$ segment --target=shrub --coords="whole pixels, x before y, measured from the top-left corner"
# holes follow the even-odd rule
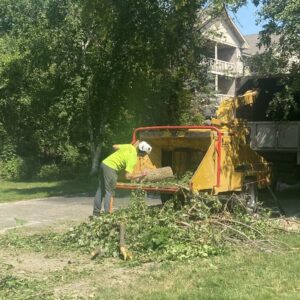
[[[80,162],[80,158],[81,156],[79,152],[78,148],[75,147],[71,145],[65,145],[65,146],[60,148],[60,153],[62,157],[62,162],[67,165],[71,167],[74,167],[79,164],[77,163]]]
[[[23,171],[24,160],[20,157],[18,156],[14,156],[9,159],[4,161],[3,159],[0,163],[0,174],[1,178],[8,179],[13,179],[15,180],[20,179],[24,176]]]
[[[37,179],[48,180],[58,179],[60,176],[60,170],[58,166],[59,165],[54,164],[51,164],[47,165],[43,165],[40,169],[37,175]]]
[[[22,166],[21,179],[33,179],[36,175],[40,169],[41,167],[39,160],[35,157],[26,157],[25,159],[24,157],[24,162]]]

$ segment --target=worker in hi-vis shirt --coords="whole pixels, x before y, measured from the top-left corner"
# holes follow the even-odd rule
[[[103,160],[100,166],[100,172],[99,185],[94,199],[93,216],[99,216],[101,211],[102,202],[104,199],[104,212],[106,213],[111,212],[111,210],[115,187],[117,182],[118,174],[119,171],[125,170],[125,175],[126,179],[131,180],[136,179],[140,179],[146,176],[146,172],[141,173],[137,174],[133,174],[133,171],[137,162],[138,156],[144,156],[152,151],[152,147],[146,142],[141,140],[137,145],[127,144],[123,144],[113,145],[113,149],[116,150],[115,152]]]

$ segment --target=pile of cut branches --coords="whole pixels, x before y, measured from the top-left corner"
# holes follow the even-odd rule
[[[205,257],[222,253],[227,249],[228,244],[235,243],[250,243],[257,246],[259,241],[266,241],[265,234],[270,228],[268,224],[268,214],[264,212],[254,215],[249,215],[242,202],[237,196],[232,196],[222,204],[218,197],[203,194],[191,197],[188,202],[178,210],[178,206],[175,205],[176,199],[169,201],[162,207],[147,206],[145,200],[145,194],[140,191],[133,194],[127,208],[118,210],[111,214],[104,214],[87,222],[83,223],[64,234],[59,238],[59,242],[67,247],[83,249],[90,252],[99,248],[102,257],[119,257],[119,233],[120,223],[126,227],[125,242],[128,249],[136,260],[144,261],[180,260],[195,257]]]

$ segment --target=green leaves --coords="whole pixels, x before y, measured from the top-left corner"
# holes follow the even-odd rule
[[[154,226],[156,227],[153,227],[149,230],[145,232],[145,233],[141,238],[141,243],[146,251],[158,251],[167,249],[171,238],[176,235],[174,228],[171,228],[159,226]]]
[[[174,124],[184,124],[201,121],[201,115],[195,108],[201,100],[199,95],[208,90],[207,68],[201,62],[205,56],[207,44],[202,31],[196,24],[204,21],[197,11],[210,5],[223,9],[224,1],[199,1],[183,0],[144,1],[64,0],[20,0],[16,2],[5,0],[0,3],[0,49],[5,51],[0,56],[0,74],[2,78],[0,89],[0,122],[13,143],[18,155],[24,158],[36,158],[38,164],[55,165],[60,166],[71,163],[74,168],[74,157],[89,157],[91,161],[98,163],[101,157],[101,149],[111,143],[127,142],[134,127],[151,125]],[[238,1],[225,1],[231,5]],[[214,13],[221,13],[216,8]]]
[[[256,2],[260,4],[259,19],[258,21],[264,23],[263,28],[260,32],[260,40],[259,45],[264,51],[260,54],[254,56],[249,59],[249,63],[252,70],[256,75],[266,77],[281,78],[282,91],[275,94],[269,105],[267,113],[273,120],[299,119],[299,111],[297,111],[299,106],[299,84],[300,56],[299,52],[300,44],[300,21],[299,17],[300,9],[300,5],[299,1],[290,0],[278,1],[279,0],[269,1],[262,0]]]
[[[83,252],[89,254],[96,249],[101,252],[100,258],[119,256],[120,223],[125,224],[125,236],[124,240],[126,248],[132,253],[136,262],[185,260],[196,257],[205,257],[224,253],[232,243],[248,243],[252,246],[262,247],[262,243],[268,244],[268,240],[264,234],[271,232],[270,224],[267,213],[262,209],[259,214],[252,215],[246,214],[246,209],[241,200],[237,197],[232,196],[221,201],[217,198],[204,194],[196,196],[190,194],[184,206],[180,208],[172,201],[168,201],[163,207],[147,206],[145,202],[145,193],[139,192],[133,193],[128,208],[119,209],[110,214],[103,214],[99,217],[80,224],[63,233],[46,233],[23,236],[14,232],[0,236],[0,248],[12,248],[31,249],[37,252],[54,249],[61,251],[67,250]]]
[[[195,257],[203,257],[224,253],[226,244],[229,239],[236,241],[250,241],[262,237],[260,232],[264,232],[268,229],[263,214],[261,217],[248,215],[240,208],[236,207],[231,213],[224,208],[217,198],[206,195],[201,195],[193,199],[180,210],[176,210],[172,201],[168,202],[163,208],[151,207],[146,206],[143,193],[138,192],[133,194],[128,208],[115,211],[113,214],[103,214],[100,218],[96,218],[89,222],[83,223],[57,238],[58,243],[72,249],[77,248],[89,252],[96,248],[101,248],[103,256],[116,256],[119,250],[119,223],[125,223],[125,243],[129,250],[132,251],[135,259],[143,262],[148,261],[179,260]],[[236,201],[235,206],[241,205]]]
[[[273,98],[269,105],[267,113],[268,115],[266,116],[271,116],[274,121],[274,119],[283,120],[287,120],[290,114],[298,110],[299,110],[299,103],[297,103],[293,95],[293,91],[286,85],[283,90],[282,92],[275,93]]]

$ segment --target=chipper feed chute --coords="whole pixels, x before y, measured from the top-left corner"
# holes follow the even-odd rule
[[[165,167],[171,167],[176,177],[184,176],[187,172],[191,174],[188,188],[194,193],[205,191],[215,195],[222,192],[239,191],[243,190],[243,185],[246,179],[250,178],[261,185],[265,184],[268,180],[269,170],[265,161],[246,144],[246,140],[243,135],[240,136],[238,132],[234,134],[227,128],[220,129],[215,126],[162,126],[158,127],[145,127],[136,129],[133,135],[132,143],[137,142],[137,134],[139,134],[140,138],[150,143],[152,147],[152,152],[144,157],[140,157],[135,169],[136,173],[146,170],[158,170]],[[133,190],[138,189],[163,193],[177,193],[180,189],[178,185],[167,184],[164,181],[153,184],[144,182],[140,183],[118,183],[116,188]]]
[[[215,156],[215,166],[211,166],[209,179],[210,185],[210,189],[220,184],[220,176],[221,169],[220,165],[221,157],[221,142],[222,138],[221,133],[216,127],[212,126],[162,126],[158,127],[151,127],[137,128],[133,135],[132,144],[137,141],[137,134],[139,134],[141,140],[145,140],[152,145],[152,154],[139,158],[138,163],[135,169],[137,173],[144,170],[159,170],[170,166],[176,177],[182,176],[188,172],[192,176],[195,171],[198,170],[202,160],[210,154]],[[117,189],[142,189],[148,191],[155,191],[163,193],[178,193],[179,187],[175,185],[167,185],[163,182],[154,184],[144,183],[124,183],[118,182]],[[187,188],[193,189],[193,181],[191,181]]]

